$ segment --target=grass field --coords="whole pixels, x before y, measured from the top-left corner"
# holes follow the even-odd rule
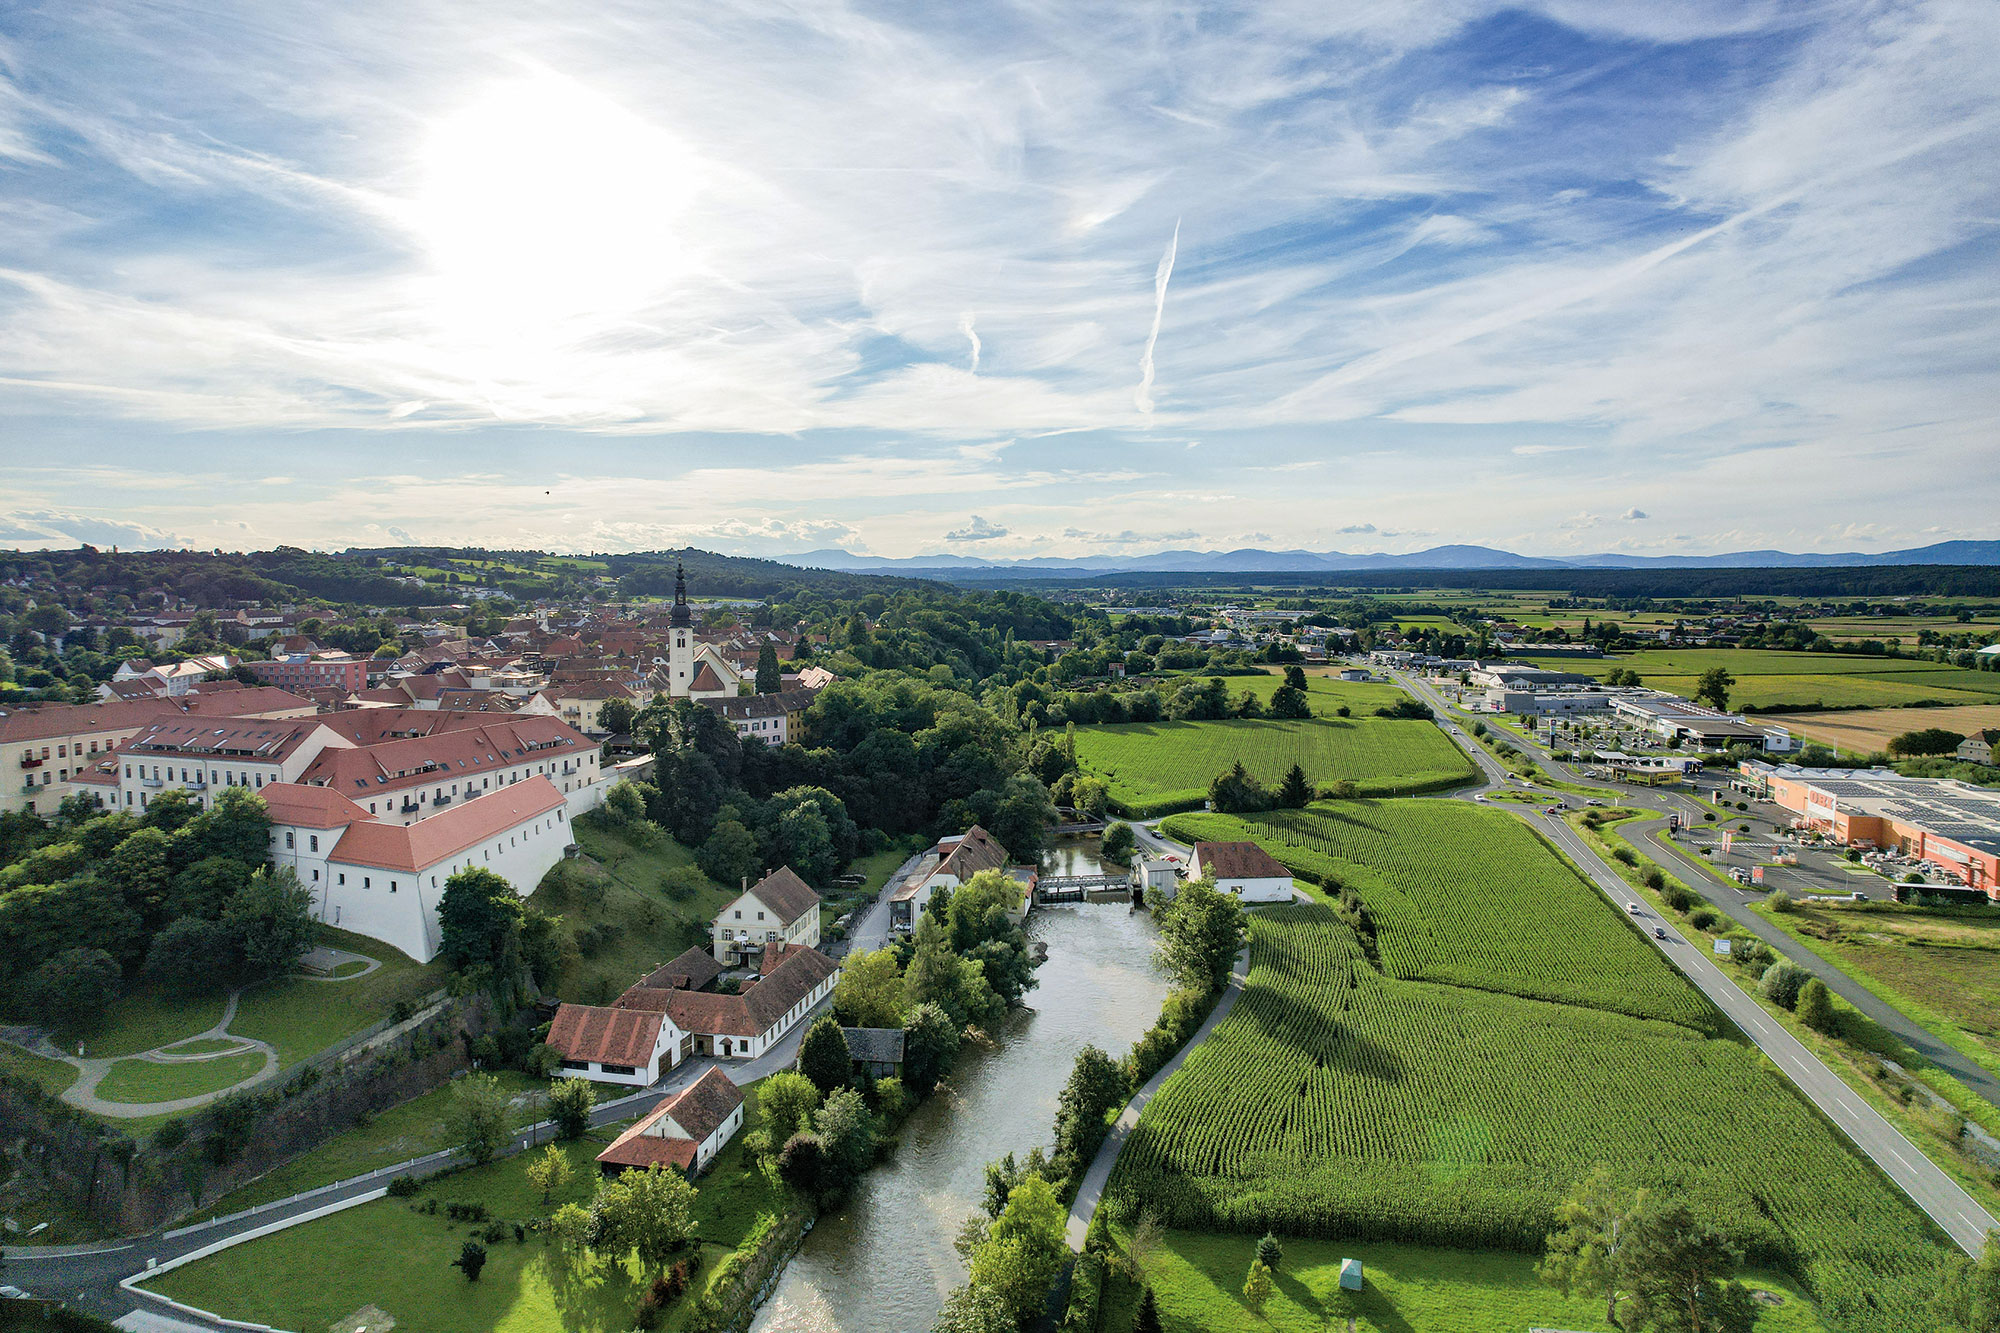
[[[510,1158],[439,1180],[415,1200],[380,1200],[229,1249],[155,1279],[149,1286],[181,1301],[234,1318],[297,1330],[326,1329],[367,1304],[378,1305],[403,1327],[434,1333],[611,1333],[629,1328],[644,1286],[636,1258],[568,1267],[531,1231],[523,1243],[507,1237],[488,1244],[488,1262],[479,1282],[469,1283],[450,1265],[464,1242],[485,1225],[450,1223],[442,1211],[445,1202],[482,1203],[495,1218],[526,1223],[542,1219],[566,1201],[587,1202],[597,1176],[595,1157],[616,1130],[602,1129],[567,1147],[575,1179],[546,1206],[524,1179],[522,1158]],[[744,1166],[739,1137],[698,1185],[696,1213],[706,1273],[743,1237],[759,1212],[782,1208],[782,1194]],[[677,1305],[666,1327],[677,1327],[689,1304]],[[435,1216],[415,1210],[432,1198],[439,1202]]]
[[[1303,811],[1277,811],[1246,817],[1211,814],[1176,814],[1162,829],[1179,840],[1257,840],[1298,875],[1330,879],[1361,894],[1376,925],[1381,968],[1392,977],[1445,983],[1665,1020],[1711,1034],[1721,1031],[1715,1010],[1618,913],[1605,910],[1598,893],[1521,821],[1499,812],[1450,801],[1330,801]],[[1578,957],[1588,957],[1596,966],[1578,967]]]
[[[1797,734],[1846,750],[1864,754],[1884,751],[1892,737],[1914,730],[1935,727],[1966,734],[1985,729],[2000,728],[2000,700],[1990,704],[1968,705],[1912,711],[1892,708],[1815,713],[1810,712],[1786,714],[1777,722]],[[1982,673],[2000,679],[2000,673]]]
[[[1376,708],[1395,704],[1407,695],[1398,686],[1368,682],[1346,682],[1322,669],[1307,669],[1307,693],[1309,706],[1316,717],[1335,717],[1340,706],[1348,707],[1353,715],[1371,716]],[[1284,681],[1281,671],[1259,676],[1225,677],[1225,683],[1232,698],[1247,693],[1256,695],[1266,705]]]
[[[1984,917],[1932,913],[1920,908],[1872,904],[1839,905],[1798,902],[1790,913],[1761,913],[1814,950],[1856,975],[1882,998],[1991,1069],[2000,1071],[2000,911]]]
[[[1731,708],[1798,708],[1802,709],[1895,708],[1917,704],[1974,705],[1996,700],[2000,693],[2000,673],[1968,671],[1938,663],[1864,655],[1844,655],[1753,649],[1658,649],[1593,659],[1523,657],[1540,665],[1600,677],[1618,668],[1636,671],[1647,686],[1691,697],[1703,672],[1721,665],[1737,679],[1729,697]]]
[[[1113,801],[1135,818],[1201,805],[1211,780],[1239,761],[1263,782],[1274,786],[1296,762],[1316,784],[1352,778],[1365,794],[1378,795],[1440,789],[1473,781],[1471,762],[1430,721],[1359,718],[1294,721],[1238,720],[1114,724],[1077,728],[1076,743],[1081,767],[1108,780]]]
[[[58,1096],[74,1084],[80,1072],[75,1066],[42,1057],[10,1045],[0,1044],[0,1069],[12,1075],[29,1079],[51,1095]]]
[[[159,1063],[138,1059],[122,1059],[113,1064],[95,1088],[96,1095],[106,1101],[122,1103],[147,1103],[169,1101],[221,1091],[262,1070],[267,1060],[261,1050],[182,1063]]]
[[[1536,1278],[1532,1255],[1466,1251],[1374,1242],[1360,1243],[1282,1238],[1283,1258],[1261,1317],[1249,1310],[1240,1293],[1254,1246],[1252,1237],[1169,1231],[1146,1263],[1145,1278],[1154,1289],[1164,1328],[1171,1333],[1229,1333],[1274,1330],[1278,1333],[1312,1333],[1345,1328],[1344,1313],[1353,1311],[1359,1333],[1491,1333],[1495,1330],[1603,1328],[1604,1303],[1588,1296],[1565,1297]],[[1757,1333],[1823,1333],[1824,1327],[1796,1285],[1779,1275],[1758,1273],[1745,1277],[1750,1286],[1781,1298],[1783,1304],[1761,1306]],[[1103,1327],[1108,1330],[1130,1329],[1138,1298],[1136,1284],[1107,1283]],[[1350,1304],[1336,1292],[1342,1258],[1362,1260],[1365,1285]]]
[[[223,1215],[422,1156],[449,1145],[445,1117],[451,1099],[447,1085],[369,1117],[323,1145],[292,1160],[221,1199],[193,1219]],[[530,1091],[546,1093],[550,1083],[509,1069],[495,1072],[503,1091],[514,1098]],[[512,1119],[514,1127],[524,1126],[547,1114],[545,1103],[522,1104]]]
[[[85,1054],[91,1057],[127,1056],[189,1038],[214,1026],[221,1018],[226,1001],[223,995],[185,997],[167,994],[147,985],[130,988],[108,1007],[104,1022],[85,1042]]]
[[[322,926],[320,943],[380,960],[381,966],[360,978],[326,980],[296,976],[283,977],[244,990],[229,1032],[270,1043],[279,1053],[281,1065],[288,1067],[387,1017],[397,1001],[414,1002],[445,984],[446,968],[440,961],[423,966],[384,943]]]
[[[676,902],[660,890],[662,875],[671,869],[693,865],[693,853],[662,833],[648,846],[622,832],[612,832],[578,823],[573,830],[588,859],[566,864],[594,882],[586,891],[558,898],[547,879],[529,900],[532,906],[565,917],[578,932],[607,921],[616,928],[607,944],[581,961],[555,990],[560,999],[576,1002],[608,1003],[639,977],[690,947],[705,943],[715,915],[734,893],[707,880],[692,896]]]
[[[1624,1183],[1672,1193],[1745,1246],[1754,1262],[1784,1270],[1805,1285],[1836,1327],[1886,1332],[1924,1326],[1930,1283],[1944,1246],[1932,1228],[1741,1039],[1706,1037],[1685,1025],[1500,993],[1509,976],[1498,965],[1488,986],[1397,979],[1372,966],[1353,932],[1325,906],[1266,908],[1252,918],[1252,972],[1241,1001],[1148,1106],[1118,1165],[1109,1193],[1153,1207],[1169,1225],[1195,1230],[1284,1234],[1530,1252],[1540,1248],[1554,1202],[1600,1160]],[[1598,926],[1617,913],[1601,900],[1550,897],[1542,911],[1521,915],[1513,928],[1558,942],[1575,938],[1567,966],[1586,989],[1630,984],[1620,959],[1600,957]],[[1474,912],[1446,912],[1429,919],[1444,957],[1489,952],[1490,921]],[[1376,920],[1382,958],[1397,958],[1408,919],[1392,910]],[[1419,903],[1426,893],[1391,865],[1377,871]],[[1382,889],[1356,881],[1372,913]],[[1458,853],[1471,860],[1483,849],[1461,843]]]

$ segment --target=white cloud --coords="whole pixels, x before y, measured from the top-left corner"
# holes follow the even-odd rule
[[[1635,507],[1626,510],[1620,517],[1628,521],[1639,520],[1643,520],[1649,517],[1646,512]]]
[[[992,541],[1009,536],[1009,529],[991,523],[975,513],[964,528],[949,531],[944,534],[944,541],[956,543]]]

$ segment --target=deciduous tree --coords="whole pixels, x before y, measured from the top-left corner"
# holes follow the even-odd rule
[[[1234,898],[1217,890],[1211,877],[1184,883],[1171,901],[1156,913],[1161,934],[1159,948],[1163,965],[1179,986],[1208,995],[1223,988],[1242,942],[1245,926],[1242,904]]]
[[[507,1114],[508,1098],[492,1075],[474,1073],[467,1075],[451,1085],[451,1094],[445,1117],[451,1142],[477,1165],[491,1161],[508,1138]]]
[[[655,1163],[643,1171],[629,1170],[600,1184],[592,1208],[597,1215],[601,1245],[619,1252],[635,1250],[645,1270],[657,1270],[693,1236],[695,1226],[692,1209],[696,1191],[683,1174]]]
[[[525,1170],[528,1183],[541,1192],[543,1205],[547,1206],[553,1192],[565,1188],[572,1178],[573,1168],[568,1155],[557,1145],[549,1144],[544,1151],[529,1158]]]
[[[588,1131],[596,1095],[594,1085],[588,1080],[577,1078],[562,1078],[552,1085],[549,1096],[549,1106],[558,1134],[565,1139],[578,1139]]]
[[[842,963],[841,974],[835,989],[835,1009],[844,1024],[857,1027],[899,1027],[902,1023],[903,1001],[903,979],[895,949],[883,949],[851,955]]]
[[[798,1059],[798,1069],[818,1090],[823,1097],[848,1086],[851,1068],[850,1054],[838,1020],[830,1013],[817,1019],[808,1030],[801,1042]]]

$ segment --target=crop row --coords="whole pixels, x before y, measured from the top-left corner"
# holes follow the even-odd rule
[[[1179,814],[1166,824],[1167,833],[1183,840],[1257,841],[1303,879],[1355,889],[1376,924],[1380,966],[1392,977],[1427,980],[1673,1021],[1712,1035],[1722,1030],[1718,1013],[1639,933],[1539,837],[1512,817],[1449,801],[1333,801],[1298,810],[1247,816]]]
[[[1927,1292],[1945,1250],[1935,1231],[1745,1046],[1670,1023],[1380,975],[1330,909],[1316,904],[1269,909],[1252,920],[1253,967],[1242,999],[1150,1103],[1119,1160],[1110,1191],[1154,1210],[1171,1226],[1536,1251],[1550,1227],[1553,1205],[1600,1161],[1623,1184],[1680,1198],[1744,1247],[1754,1261],[1780,1266],[1801,1280],[1836,1327],[1880,1333],[1926,1326]]]

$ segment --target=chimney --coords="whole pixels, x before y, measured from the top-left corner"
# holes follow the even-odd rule
[[[746,875],[741,878],[742,891],[747,892],[748,886],[748,877]]]

